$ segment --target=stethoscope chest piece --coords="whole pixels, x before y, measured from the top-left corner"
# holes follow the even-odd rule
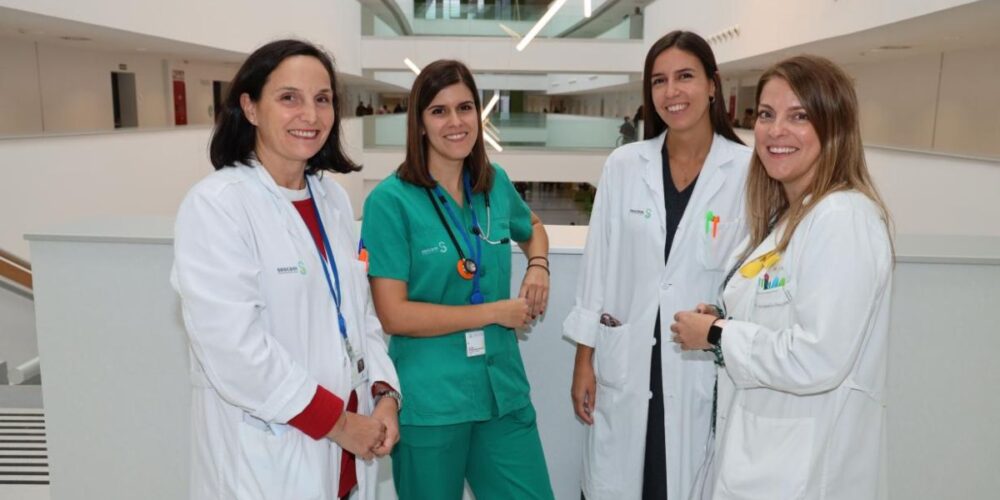
[[[484,303],[484,296],[480,291],[476,291],[471,294],[469,299],[471,304],[476,305]]]
[[[465,258],[461,258],[457,263],[457,269],[458,273],[463,279],[470,280],[472,279],[478,270],[478,267],[475,262],[471,259]]]

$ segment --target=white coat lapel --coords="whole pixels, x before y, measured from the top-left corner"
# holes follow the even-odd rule
[[[643,142],[639,155],[645,163],[642,172],[643,181],[648,189],[648,193],[653,205],[652,210],[657,214],[658,224],[665,239],[665,219],[666,219],[663,188],[663,171],[661,149],[666,136],[666,131],[656,138]]]
[[[716,134],[713,138],[712,145],[703,165],[693,194],[692,207],[703,207],[722,187],[727,179],[733,157],[733,153],[727,140]]]

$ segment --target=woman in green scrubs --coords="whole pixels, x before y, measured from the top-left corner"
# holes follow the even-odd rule
[[[369,260],[369,272],[376,311],[385,331],[392,335],[389,352],[397,368],[404,400],[400,416],[401,438],[393,453],[393,477],[399,499],[461,499],[466,479],[478,500],[505,499],[552,499],[553,495],[514,329],[525,326],[545,310],[549,292],[548,241],[543,225],[522,200],[504,171],[487,160],[480,123],[481,103],[472,75],[461,62],[441,60],[424,67],[410,92],[406,158],[398,170],[373,189],[365,204],[362,238]],[[529,259],[518,297],[510,299],[511,241],[517,242]]]

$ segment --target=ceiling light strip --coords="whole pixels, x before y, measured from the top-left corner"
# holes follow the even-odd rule
[[[503,150],[499,143],[492,138],[488,133],[484,133],[483,136],[485,142],[486,142],[498,152],[502,152]]]
[[[517,45],[516,48],[519,51],[523,51],[527,46],[551,19],[566,2],[566,0],[555,0],[546,12]]]
[[[481,119],[484,122],[488,117],[492,110],[499,100],[499,92],[494,92],[492,97],[482,112]]]
[[[403,62],[407,67],[417,75],[419,75],[421,71],[421,70],[413,61],[408,58],[404,58]]]

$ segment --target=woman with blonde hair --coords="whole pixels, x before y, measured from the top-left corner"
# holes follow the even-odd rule
[[[751,499],[776,498],[871,499],[877,496],[884,439],[886,362],[893,254],[889,215],[868,173],[859,132],[857,99],[850,78],[832,62],[812,55],[783,60],[764,72],[757,87],[758,117],[755,127],[755,152],[748,177],[747,212],[750,234],[747,244],[735,255],[723,293],[722,308],[700,304],[696,311],[678,313],[671,328],[683,350],[713,349],[719,366],[714,477],[707,478],[715,499]]]

